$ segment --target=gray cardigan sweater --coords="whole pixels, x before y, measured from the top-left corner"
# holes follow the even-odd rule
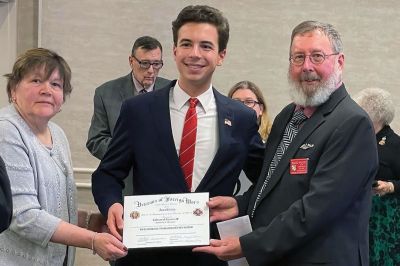
[[[0,234],[0,265],[30,266],[37,265],[45,265],[58,266],[63,264],[67,249],[65,245],[53,243],[49,241],[61,220],[77,224],[77,212],[75,198],[76,192],[68,142],[62,129],[52,122],[48,124],[52,137],[53,146],[50,150],[42,145],[16,110],[12,104],[0,110],[0,155],[3,159],[10,179],[13,202],[13,216],[10,228]],[[73,265],[75,249],[69,246],[68,251],[68,265]]]

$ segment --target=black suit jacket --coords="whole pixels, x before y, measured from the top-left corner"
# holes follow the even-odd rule
[[[283,156],[264,191],[251,219],[254,231],[240,238],[243,253],[251,266],[267,265],[271,266],[286,265],[324,265],[347,266],[368,265],[368,225],[371,203],[371,185],[378,166],[376,141],[372,125],[367,114],[350,98],[343,85],[331,95],[329,100],[318,108],[311,118],[307,120]],[[283,132],[295,109],[295,104],[290,104],[276,117],[267,143],[263,170],[255,189],[237,198],[241,214],[251,214],[271,160],[282,137]],[[308,160],[308,169],[306,174],[294,175],[290,173],[290,161],[295,158],[304,158]]]
[[[170,85],[165,88],[137,97],[132,98],[124,102],[115,129],[115,133],[108,150],[96,171],[92,174],[93,193],[95,201],[103,215],[107,216],[108,208],[116,202],[122,202],[121,195],[122,181],[132,166],[134,194],[139,195],[173,193],[189,193],[180,165],[172,134],[169,106],[169,94],[176,81],[172,81]],[[195,192],[209,192],[211,197],[219,195],[232,195],[236,181],[248,155],[262,148],[262,142],[257,130],[256,115],[254,111],[240,103],[220,94],[214,89],[214,95],[217,107],[219,147],[209,168]],[[129,256],[123,260],[127,264],[135,262],[139,265],[223,265],[226,264],[206,254],[193,254],[190,250],[177,249],[165,251],[154,251],[150,250],[130,252]]]
[[[0,156],[0,233],[8,228],[11,222],[12,214],[13,210],[12,201],[12,197],[11,193],[10,182],[7,174],[6,169],[4,162]]]
[[[378,145],[379,170],[376,176],[376,180],[391,181],[394,185],[394,194],[387,194],[387,196],[400,196],[400,137],[391,129],[389,125],[385,125],[376,135],[376,138]]]

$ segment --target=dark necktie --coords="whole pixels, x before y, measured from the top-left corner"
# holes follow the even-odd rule
[[[143,94],[149,92],[145,89],[143,89],[139,91],[139,94]]]
[[[185,180],[189,191],[191,191],[192,184],[193,168],[194,162],[195,148],[197,129],[197,119],[196,106],[199,100],[195,98],[189,98],[189,108],[186,114],[182,135],[181,144],[180,143],[179,162],[181,167],[184,174]]]
[[[256,206],[261,197],[261,195],[268,183],[280,160],[292,141],[298,133],[299,127],[307,118],[304,113],[302,109],[298,109],[300,110],[295,111],[291,119],[287,125],[284,132],[282,139],[278,146],[274,156],[270,164],[267,175],[261,188],[257,196],[251,215],[253,218]]]

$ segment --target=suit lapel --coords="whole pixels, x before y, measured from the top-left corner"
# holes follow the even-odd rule
[[[157,90],[162,88],[165,87],[165,84],[162,84],[161,79],[158,77],[157,77],[154,84],[154,90]]]
[[[123,101],[133,96],[134,96],[134,92],[135,88],[132,78],[132,73],[129,73],[129,74],[125,76],[122,82],[121,87],[120,94],[122,101]]]
[[[173,81],[168,88],[162,89],[152,92],[154,101],[151,104],[149,108],[152,115],[152,120],[154,123],[155,130],[158,137],[157,141],[160,146],[160,150],[169,160],[171,167],[174,176],[182,182],[178,182],[181,186],[181,191],[186,191],[187,189],[184,179],[183,173],[180,167],[179,163],[179,159],[176,150],[171,127],[171,122],[169,106],[169,93],[171,89],[175,86],[175,81]]]
[[[266,187],[261,195],[261,198],[258,202],[257,207],[263,199],[267,196],[278,182],[283,176],[285,172],[290,166],[290,161],[295,155],[300,147],[311,134],[315,130],[322,124],[325,122],[326,118],[344,98],[348,95],[343,85],[333,93],[328,101],[317,109],[310,119],[306,120],[303,126],[282,157]],[[257,184],[257,189],[254,191],[260,191],[263,182],[264,182],[269,166],[269,164],[273,157],[281,139],[285,128],[291,117],[294,110],[294,104],[291,104],[289,110],[282,119],[285,123],[280,124],[277,132],[279,132],[279,137],[275,139],[270,151],[275,151],[273,152],[268,152],[268,162],[264,165],[261,177]],[[253,204],[258,193],[254,193],[251,203]],[[267,152],[269,147],[266,148]]]
[[[274,187],[283,176],[285,172],[289,168],[290,164],[290,159],[292,159],[297,152],[300,147],[313,131],[321,125],[325,120],[324,116],[319,113],[315,113],[309,120],[305,122],[299,133],[292,142],[282,157],[270,179],[268,184],[261,195],[262,200]]]
[[[275,152],[280,142],[287,124],[290,120],[293,112],[295,108],[295,104],[290,104],[282,110],[282,112],[276,117],[272,127],[271,132],[267,140],[265,151],[263,166],[262,170],[254,191],[258,193],[253,193],[249,202],[249,210],[252,210],[254,203],[256,200],[259,191],[260,191],[268,172],[269,166],[275,154]],[[262,194],[265,196],[265,193]]]
[[[219,142],[219,146],[214,158],[204,177],[197,188],[196,191],[210,190],[211,187],[218,183],[223,176],[215,175],[215,172],[219,169],[220,165],[219,165],[223,158],[227,157],[226,153],[229,152],[229,147],[233,140],[232,140],[231,136],[232,132],[232,128],[235,122],[234,119],[233,112],[228,103],[228,100],[213,87],[213,91],[216,102],[217,110],[217,117]]]

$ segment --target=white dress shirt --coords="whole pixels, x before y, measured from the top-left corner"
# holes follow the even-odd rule
[[[196,97],[199,101],[196,107],[197,117],[197,130],[194,162],[192,182],[192,187],[191,192],[195,191],[198,186],[205,175],[217,151],[219,145],[217,115],[217,107],[212,88],[210,84],[210,88],[202,94]],[[180,87],[177,81],[175,87],[171,89],[169,97],[171,124],[172,131],[176,149],[178,156],[179,156],[180,145],[185,118],[189,105],[188,101],[191,97],[180,88]]]

